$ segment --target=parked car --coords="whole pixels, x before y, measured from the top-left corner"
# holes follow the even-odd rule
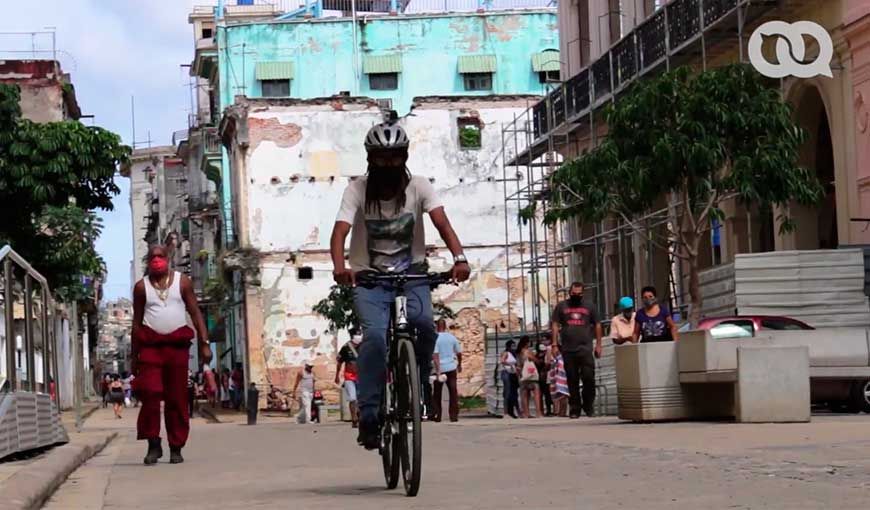
[[[693,330],[709,330],[713,338],[752,338],[761,330],[815,330],[812,326],[793,318],[777,316],[739,316],[708,318],[702,319],[696,328],[688,322],[678,329],[682,332]],[[825,406],[833,411],[864,412],[870,413],[870,379],[851,380],[847,379],[828,379],[812,378],[811,383],[811,399],[813,404]]]
[[[739,316],[708,318],[702,319],[696,328],[689,323],[684,324],[678,331],[684,332],[691,330],[709,330],[714,338],[754,337],[759,330],[813,330],[814,328],[798,320],[786,317],[774,316]]]

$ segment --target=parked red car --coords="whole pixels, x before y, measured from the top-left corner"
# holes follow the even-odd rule
[[[692,330],[709,330],[714,338],[729,338],[752,337],[760,330],[813,330],[814,328],[798,320],[786,317],[776,316],[733,316],[729,317],[706,318],[701,320],[696,328],[687,322],[680,328],[681,332]]]
[[[778,316],[734,316],[702,319],[697,328],[688,323],[679,328],[681,332],[693,330],[709,330],[713,338],[750,338],[762,330],[813,330],[814,328],[796,319]],[[826,379],[812,378],[811,383],[811,397],[813,404],[824,405],[833,411],[866,412],[870,413],[870,380],[860,379]]]

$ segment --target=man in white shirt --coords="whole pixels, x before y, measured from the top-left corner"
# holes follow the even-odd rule
[[[462,372],[462,348],[460,343],[454,335],[447,331],[445,319],[439,319],[437,323],[438,334],[433,359],[438,375],[435,381],[434,386],[432,407],[433,411],[432,421],[440,422],[442,415],[442,388],[446,384],[448,389],[449,397],[449,417],[451,422],[458,422],[459,406],[459,399],[457,385],[457,375]]]
[[[338,284],[354,286],[354,307],[363,330],[363,341],[359,348],[358,375],[359,443],[371,451],[380,447],[380,419],[378,412],[385,381],[388,320],[396,290],[388,285],[377,285],[370,288],[355,285],[357,273],[396,274],[400,273],[423,274],[427,271],[423,214],[427,214],[455,259],[451,277],[459,283],[469,278],[470,270],[460,242],[448,219],[443,206],[428,179],[421,176],[412,176],[406,166],[410,141],[394,114],[389,121],[375,126],[367,133],[365,144],[368,161],[368,171],[365,177],[351,181],[345,191],[332,233],[330,245],[334,279]],[[436,337],[432,321],[431,293],[428,284],[405,286],[409,324],[417,330],[416,356],[421,374],[429,374]],[[345,262],[345,240],[352,231],[348,260],[350,267]]]

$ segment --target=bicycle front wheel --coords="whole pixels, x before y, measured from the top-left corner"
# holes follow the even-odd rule
[[[396,393],[394,379],[389,377],[382,398],[381,412],[384,417],[384,423],[381,430],[381,441],[380,450],[387,489],[393,489],[397,488],[400,471],[400,445],[397,423],[395,419],[395,413]]]
[[[397,403],[397,420],[400,454],[402,469],[402,474],[406,495],[410,497],[416,496],[419,490],[421,478],[422,452],[422,436],[420,382],[416,357],[413,343],[408,339],[402,339],[399,343],[399,350],[396,387]]]

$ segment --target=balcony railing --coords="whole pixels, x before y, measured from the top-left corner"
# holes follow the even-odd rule
[[[208,128],[203,131],[204,150],[206,154],[219,154],[221,151],[221,140],[217,128]]]
[[[636,79],[657,67],[665,60],[699,39],[705,30],[735,12],[738,7],[750,4],[749,0],[673,0],[657,11],[595,61],[555,89],[544,99],[531,108],[534,140],[538,140],[567,121],[589,114],[591,110],[610,100]],[[773,0],[751,2],[754,7],[769,8],[777,3]]]
[[[189,195],[188,200],[188,210],[191,212],[199,212],[218,208],[218,195],[215,193],[201,193],[194,195]]]
[[[334,16],[349,13],[354,9],[359,13],[388,13],[394,10],[398,13],[410,14],[429,13],[491,11],[525,9],[557,8],[557,0],[394,0],[309,0],[306,12],[306,0],[236,0],[236,6],[270,6],[285,17],[309,12],[313,15]],[[244,11],[245,7],[235,8]]]

